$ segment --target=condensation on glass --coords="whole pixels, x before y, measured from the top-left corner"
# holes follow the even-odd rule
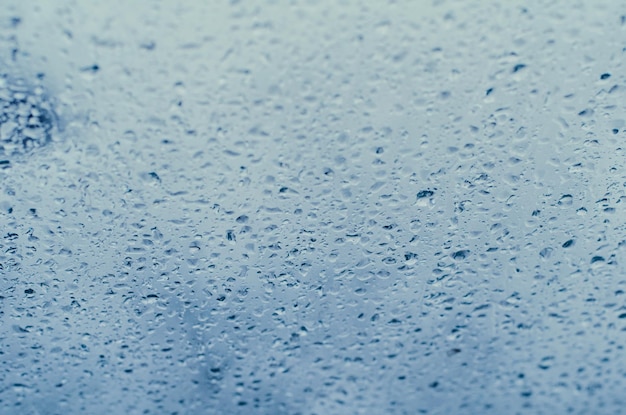
[[[2,414],[542,414],[618,414],[625,406],[626,279],[623,261],[626,237],[624,69],[626,13],[618,2],[512,1],[292,1],[244,2],[108,1],[97,2],[4,0],[0,15],[0,408]]]

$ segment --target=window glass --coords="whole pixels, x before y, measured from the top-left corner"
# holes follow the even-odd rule
[[[0,414],[558,414],[619,414],[625,406],[626,279],[623,259],[626,242],[624,67],[626,12],[618,1],[289,1],[23,1],[3,0],[0,18]]]

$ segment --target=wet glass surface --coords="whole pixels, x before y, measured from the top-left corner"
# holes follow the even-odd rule
[[[619,2],[511,1],[189,1],[3,1],[0,23],[0,414],[562,414],[619,414],[626,404],[626,319],[624,251],[626,244],[624,70],[626,12]]]

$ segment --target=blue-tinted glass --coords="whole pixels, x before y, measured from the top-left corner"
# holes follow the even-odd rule
[[[626,149],[625,101],[626,9],[618,1],[333,1],[3,0],[0,10],[0,414],[10,414],[621,414],[626,406],[626,267]]]

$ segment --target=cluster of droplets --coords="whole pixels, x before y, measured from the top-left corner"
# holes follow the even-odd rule
[[[42,146],[51,141],[55,124],[55,115],[52,102],[48,98],[43,87],[39,86],[32,87],[22,79],[13,79],[6,74],[0,78],[0,156],[5,158],[27,153],[34,149]]]

